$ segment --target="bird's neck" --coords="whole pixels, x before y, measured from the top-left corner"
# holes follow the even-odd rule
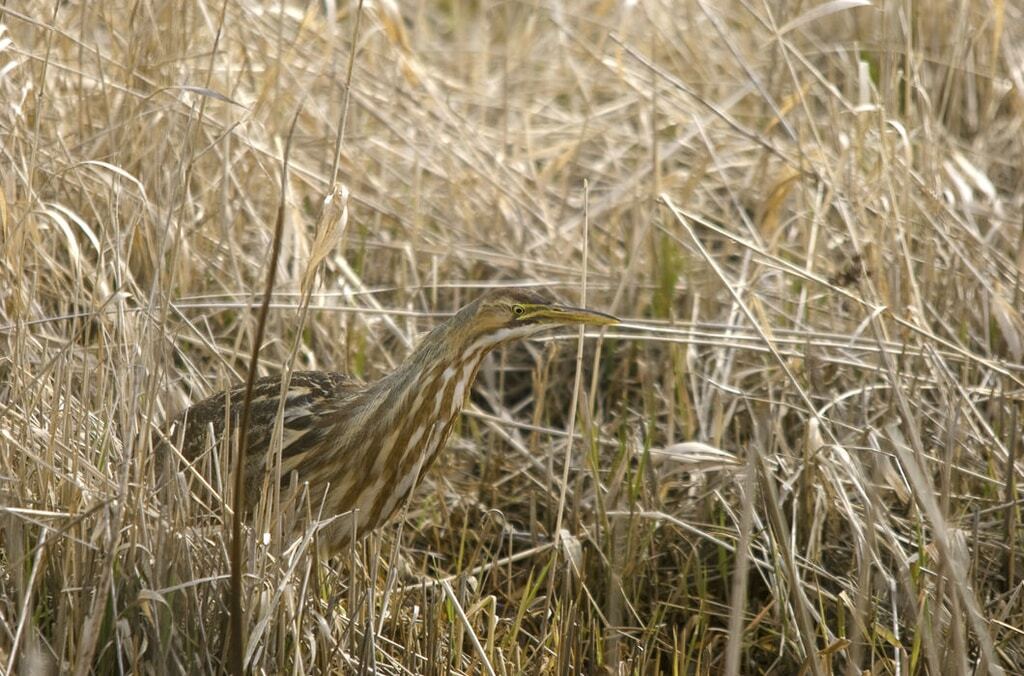
[[[457,315],[454,319],[436,327],[419,345],[398,369],[378,383],[377,396],[386,404],[378,410],[390,412],[399,419],[429,419],[435,422],[450,420],[459,412],[484,357],[495,348],[510,341],[529,336],[543,330],[543,326],[530,325],[504,328],[477,334],[468,333]]]
[[[401,419],[414,424],[434,424],[447,422],[459,413],[485,354],[491,350],[490,346],[468,343],[452,349],[459,341],[449,340],[455,336],[435,336],[431,335],[391,374],[383,379],[379,384],[381,395],[385,392],[387,400],[379,410],[389,412],[396,416],[396,426]]]

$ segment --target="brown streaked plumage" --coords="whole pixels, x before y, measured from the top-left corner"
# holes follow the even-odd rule
[[[430,332],[396,371],[367,386],[339,372],[293,372],[285,403],[281,457],[282,489],[293,489],[289,478],[298,476],[297,486],[308,483],[314,505],[323,500],[323,517],[337,517],[321,533],[321,541],[332,554],[348,544],[354,531],[358,537],[384,524],[404,504],[419,477],[425,473],[444,446],[485,355],[499,345],[557,326],[581,324],[606,325],[619,321],[603,313],[557,305],[532,292],[516,289],[488,291]],[[250,509],[257,503],[267,473],[275,470],[270,441],[279,404],[281,377],[273,376],[256,381],[251,408],[245,463],[246,500]],[[207,431],[211,429],[217,441],[223,436],[228,409],[233,423],[237,423],[244,392],[241,387],[211,397],[188,408],[168,425],[165,436],[180,447],[182,457],[191,463],[213,447]]]

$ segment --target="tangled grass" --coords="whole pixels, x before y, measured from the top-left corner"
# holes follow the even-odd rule
[[[244,378],[278,208],[286,229],[259,370],[330,368],[372,379],[400,362],[420,333],[490,284],[530,284],[579,302],[585,277],[587,305],[625,317],[624,325],[587,340],[580,360],[571,335],[507,349],[486,364],[450,449],[426,479],[404,519],[332,561],[319,560],[309,540],[283,541],[270,522],[256,522],[245,543],[246,663],[254,673],[417,673],[970,674],[1024,672],[1022,482],[1024,196],[1024,11],[1018,3],[587,0],[580,2],[240,2],[23,2],[0,7],[0,470],[0,671],[27,673],[213,673],[226,667],[228,544],[218,510],[186,500],[161,500],[150,457],[152,429],[188,403]],[[321,207],[347,190],[348,227]],[[282,516],[302,524],[316,517],[312,507]]]

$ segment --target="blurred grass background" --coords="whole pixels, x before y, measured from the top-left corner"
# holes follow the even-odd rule
[[[0,525],[0,670],[12,673],[212,673],[224,668],[228,563],[223,528],[196,526],[197,505],[157,501],[148,435],[186,404],[240,380],[246,370],[278,203],[285,199],[286,232],[260,368],[342,369],[371,380],[400,361],[422,331],[491,285],[532,285],[579,303],[587,227],[587,305],[626,320],[586,346],[574,444],[565,456],[576,350],[573,336],[507,348],[486,363],[449,450],[426,479],[405,518],[336,560],[320,561],[309,547],[250,535],[245,599],[248,664],[254,673],[964,674],[1024,672],[1021,424],[1024,342],[1020,278],[1024,263],[1024,10],[1018,2],[602,0],[535,2],[133,2],[21,2],[0,6]],[[323,260],[304,320],[299,300],[323,202],[339,182],[350,191],[348,229]],[[564,457],[570,457],[562,533],[555,533]],[[290,169],[282,198],[281,171],[286,146]]]

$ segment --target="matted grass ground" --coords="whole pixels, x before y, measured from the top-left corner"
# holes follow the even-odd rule
[[[626,322],[586,341],[577,388],[574,335],[508,348],[487,362],[449,450],[426,478],[404,519],[329,562],[260,521],[247,540],[244,608],[248,666],[256,673],[964,674],[1024,672],[1021,425],[1024,389],[1021,271],[1024,267],[1024,11],[1018,2],[760,2],[695,0],[359,3],[22,1],[0,7],[0,671],[27,673],[216,673],[226,665],[228,544],[223,527],[198,524],[209,505],[159,498],[151,461],[151,431],[188,403],[241,380],[246,373],[278,203],[284,202],[286,232],[259,370],[330,368],[372,379],[400,361],[422,331],[490,285],[535,285],[578,303],[585,269],[588,306],[622,315]],[[347,230],[311,257],[322,203],[338,183],[350,190]]]

